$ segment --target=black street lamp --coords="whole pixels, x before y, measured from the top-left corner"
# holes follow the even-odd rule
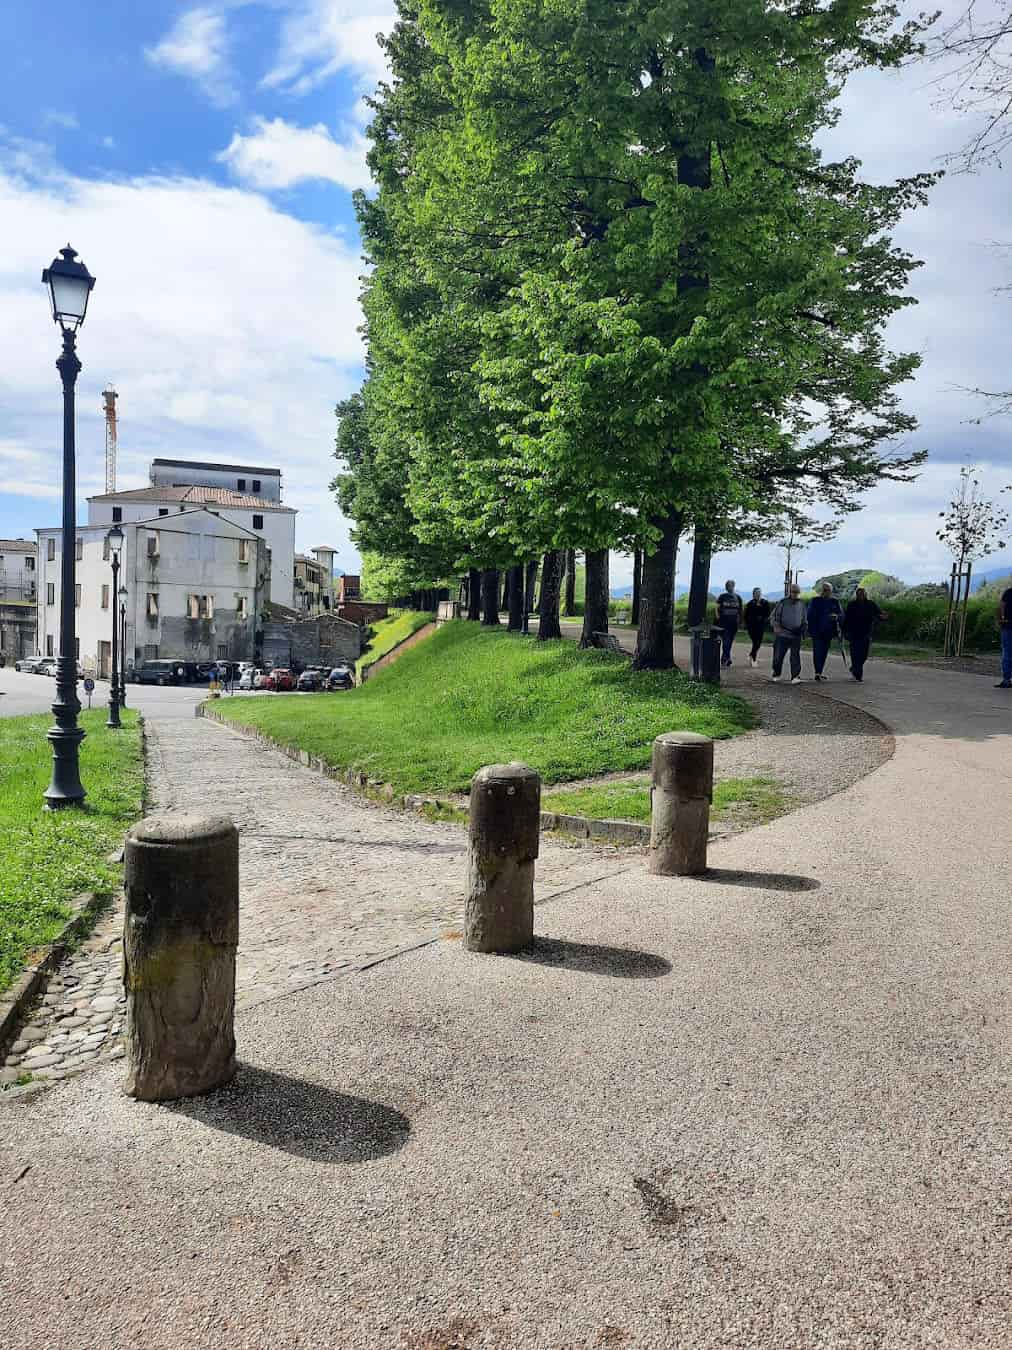
[[[126,601],[129,593],[124,585],[119,588],[120,642],[119,702],[121,707],[127,707],[125,683],[126,657]]]
[[[53,748],[52,780],[44,795],[47,808],[53,810],[82,803],[86,795],[79,776],[79,745],[85,734],[76,721],[81,708],[77,695],[77,657],[75,643],[76,486],[75,479],[75,384],[81,365],[76,354],[76,331],[84,321],[88,300],[95,281],[69,244],[42,274],[43,283],[49,286],[53,317],[62,329],[63,351],[56,364],[63,383],[64,416],[63,425],[63,496],[59,652],[56,663],[56,700],[52,706],[56,723],[47,734]]]
[[[118,676],[119,660],[118,656],[119,642],[119,619],[117,608],[120,551],[123,545],[124,533],[118,524],[114,524],[106,536],[110,547],[112,575],[112,642],[110,684],[109,715],[106,726],[110,728],[120,728],[121,724],[119,714],[120,704]]]

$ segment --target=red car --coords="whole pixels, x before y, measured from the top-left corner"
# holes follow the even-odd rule
[[[282,668],[276,668],[271,670],[266,680],[262,683],[261,687],[271,689],[279,692],[296,690],[296,678],[291,670]]]

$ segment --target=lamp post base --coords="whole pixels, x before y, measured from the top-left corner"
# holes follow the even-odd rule
[[[76,660],[60,657],[57,661],[57,701],[51,706],[57,724],[48,731],[47,736],[53,748],[53,766],[51,782],[44,795],[46,809],[55,810],[83,803],[86,793],[80,781],[79,768],[79,746],[86,733],[77,723],[80,705],[76,692]]]

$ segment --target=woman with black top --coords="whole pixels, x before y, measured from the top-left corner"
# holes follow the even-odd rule
[[[752,593],[752,598],[746,605],[744,611],[744,622],[752,643],[749,659],[751,666],[755,667],[764,634],[768,624],[772,605],[762,597],[761,587],[754,587]]]

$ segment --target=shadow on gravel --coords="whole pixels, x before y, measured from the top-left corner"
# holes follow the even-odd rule
[[[543,965],[564,966],[575,971],[613,976],[619,978],[657,978],[671,973],[672,964],[662,957],[639,950],[580,943],[555,938],[535,938],[531,948],[513,955],[510,959]]]
[[[784,892],[796,892],[813,891],[821,888],[821,884],[817,879],[790,874],[751,872],[739,870],[716,868],[708,868],[705,873],[691,878],[691,880]]]
[[[293,1155],[321,1162],[358,1163],[393,1153],[407,1142],[412,1126],[402,1113],[384,1104],[344,1094],[325,1087],[240,1062],[236,1077],[230,1085],[206,1096],[165,1103],[166,1109],[189,1117],[209,1127],[256,1141]]]

